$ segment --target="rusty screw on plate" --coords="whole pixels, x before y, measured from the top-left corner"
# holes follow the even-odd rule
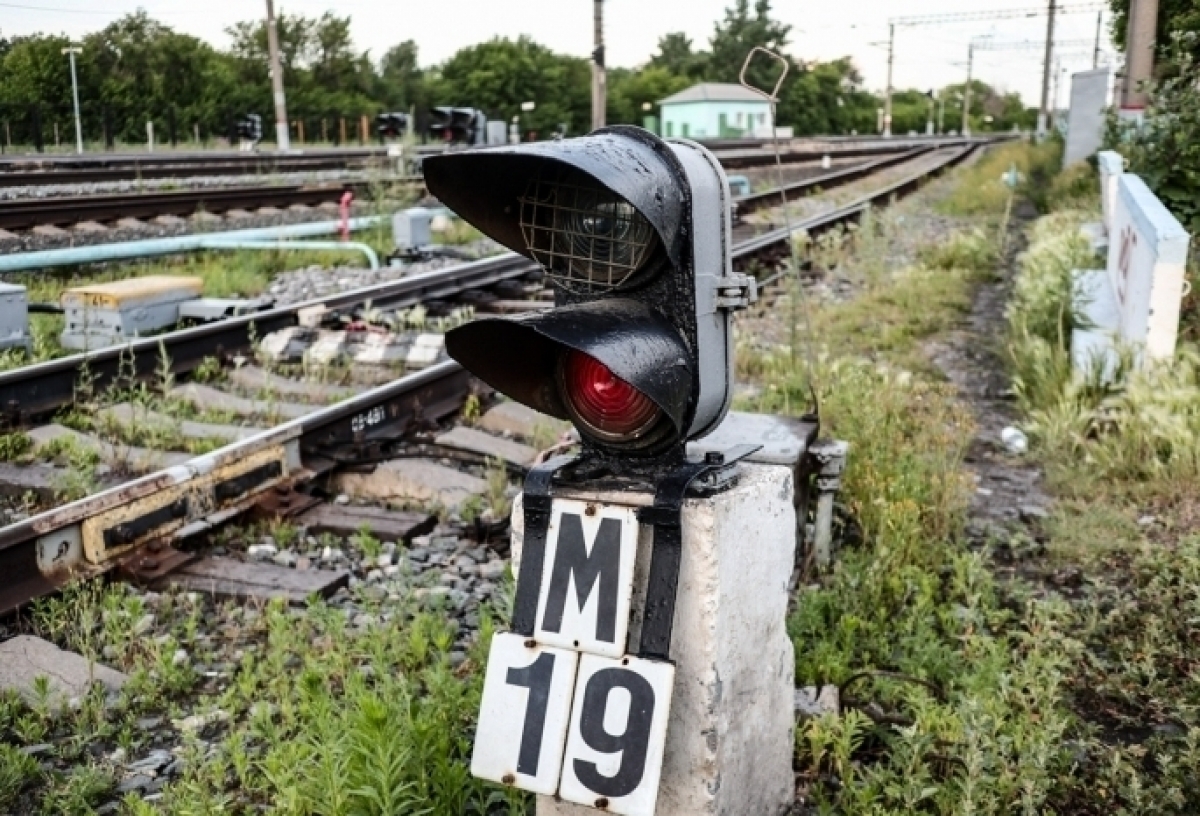
[[[604,797],[601,797],[596,800],[594,804],[595,808],[601,809],[605,809],[608,807],[609,803],[608,799]]]
[[[151,552],[157,553],[162,551],[163,547],[163,542],[155,540],[149,543],[147,548]]]
[[[523,643],[526,648],[534,648],[538,645],[535,639],[529,638]]]
[[[588,504],[585,510],[585,514],[590,517],[595,516],[597,511],[594,505]]]
[[[511,785],[515,783],[515,775],[511,774],[506,774],[502,777],[501,782],[506,785]]]

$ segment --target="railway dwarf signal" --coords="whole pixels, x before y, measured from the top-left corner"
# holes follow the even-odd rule
[[[498,391],[543,413],[571,421],[581,433],[587,462],[609,472],[648,472],[683,461],[686,441],[713,431],[726,414],[732,395],[731,314],[756,299],[754,280],[731,272],[730,194],[725,174],[714,156],[698,144],[686,140],[663,141],[639,128],[618,125],[581,138],[428,157],[423,168],[430,192],[495,240],[541,264],[555,290],[555,308],[539,314],[477,320],[447,334],[447,352]]]
[[[487,117],[483,112],[474,108],[460,108],[441,106],[430,109],[431,121],[429,127],[430,137],[451,143],[480,144],[486,139]]]
[[[235,128],[242,150],[250,150],[262,140],[262,123],[261,116],[254,114],[245,114],[236,119]]]
[[[376,129],[381,139],[394,138],[400,138],[408,132],[409,126],[409,117],[407,113],[397,112],[379,113],[376,118]]]
[[[540,465],[526,479],[524,539],[511,633],[495,636],[486,676],[472,771],[483,778],[617,814],[651,816],[655,813],[675,683],[671,644],[682,548],[682,502],[691,484],[702,477],[714,492],[730,486],[736,461],[754,450],[747,447],[694,462],[686,458],[686,443],[717,429],[732,398],[732,313],[757,298],[753,280],[731,271],[730,189],[720,164],[704,147],[686,140],[664,141],[637,127],[617,126],[575,139],[439,155],[425,159],[424,173],[429,192],[490,237],[541,264],[553,287],[556,307],[546,312],[506,318],[481,318],[446,334],[447,351],[464,367],[511,399],[574,424],[583,440],[581,456]],[[601,479],[615,480],[627,490],[653,493],[653,506],[640,508],[554,495],[566,485],[578,489]],[[653,528],[653,546],[636,645],[629,636],[641,525]]]

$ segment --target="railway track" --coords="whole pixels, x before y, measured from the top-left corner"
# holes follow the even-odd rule
[[[0,188],[54,184],[81,184],[149,179],[226,176],[262,176],[284,173],[300,173],[336,170],[362,170],[388,160],[386,149],[373,149],[325,150],[308,153],[291,153],[287,154],[226,152],[142,154],[102,154],[82,157],[76,156],[17,158],[0,161]]]
[[[341,184],[307,185],[268,185],[39,198],[22,198],[0,201],[0,230],[16,232],[43,226],[61,227],[83,222],[112,223],[123,218],[146,219],[164,215],[186,217],[201,211],[214,214],[235,210],[251,210],[269,207],[314,206],[337,203],[347,189],[359,197],[367,191],[366,182]],[[945,140],[912,146],[906,143],[856,143],[824,149],[807,148],[783,153],[782,160],[790,163],[819,160],[869,157],[868,161],[786,187],[788,197],[800,197],[818,188],[844,184],[933,150],[976,143],[970,140]],[[728,169],[767,166],[775,161],[774,151],[763,149],[718,150],[717,156]],[[176,157],[144,166],[135,163],[132,172],[151,170],[163,178],[173,171],[210,167],[197,160],[183,165]],[[38,171],[38,178],[56,182],[73,172],[125,173],[129,168],[115,166]],[[774,190],[745,196],[737,200],[741,213],[772,205],[780,191]],[[261,166],[262,158],[253,155],[235,164],[247,173]],[[303,159],[316,162],[346,162],[346,156],[317,156]],[[15,171],[0,172],[0,185],[8,184]],[[280,157],[278,163],[297,162],[302,158]],[[227,157],[219,159],[216,166],[230,167]],[[417,184],[420,177],[406,177],[403,182]]]
[[[251,509],[264,507],[285,516],[318,502],[320,491],[311,489],[339,468],[378,462],[403,454],[417,432],[427,432],[459,413],[475,386],[467,373],[452,361],[443,361],[367,390],[337,404],[289,408],[292,418],[275,426],[247,430],[240,439],[194,459],[175,453],[176,463],[0,529],[0,614],[56,590],[75,577],[98,574],[119,566],[143,580],[160,578],[190,558],[169,547],[171,543],[206,532]],[[317,300],[132,342],[126,346],[80,354],[0,374],[0,405],[10,426],[27,428],[57,411],[74,405],[83,383],[91,394],[113,386],[188,374],[215,358],[225,361],[253,356],[258,339],[313,319],[369,321],[365,314],[419,307],[449,312],[455,302],[503,311],[519,307],[536,308],[541,274],[535,263],[513,253]],[[832,211],[741,241],[732,248],[735,265],[746,266],[752,259],[774,259],[785,253],[793,231],[819,233],[854,221],[874,206],[916,190],[925,180],[965,160],[978,145],[966,145],[946,152],[938,161]],[[418,444],[440,456],[454,452],[454,444],[429,447],[426,439]],[[227,394],[226,402],[250,402],[254,400]],[[513,291],[525,300],[513,304]]]
[[[166,215],[185,217],[200,211],[218,213],[236,209],[283,208],[297,205],[312,206],[338,202],[347,190],[359,195],[367,189],[364,183],[340,185],[276,185],[218,188],[127,194],[95,195],[0,201],[0,230],[26,230],[41,226],[60,226],[89,221],[103,223],[125,218],[143,219]]]

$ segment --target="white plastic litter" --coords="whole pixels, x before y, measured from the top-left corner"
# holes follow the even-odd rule
[[[1025,433],[1014,427],[1009,426],[1003,429],[1001,433],[1001,438],[1007,450],[1013,454],[1022,454],[1027,452],[1029,446],[1028,439]]]

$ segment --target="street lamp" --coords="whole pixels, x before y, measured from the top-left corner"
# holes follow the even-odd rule
[[[75,55],[82,52],[82,46],[70,46],[61,49],[61,53],[69,55],[70,69],[71,74],[77,154],[83,154],[83,145],[80,112],[77,80]]]

